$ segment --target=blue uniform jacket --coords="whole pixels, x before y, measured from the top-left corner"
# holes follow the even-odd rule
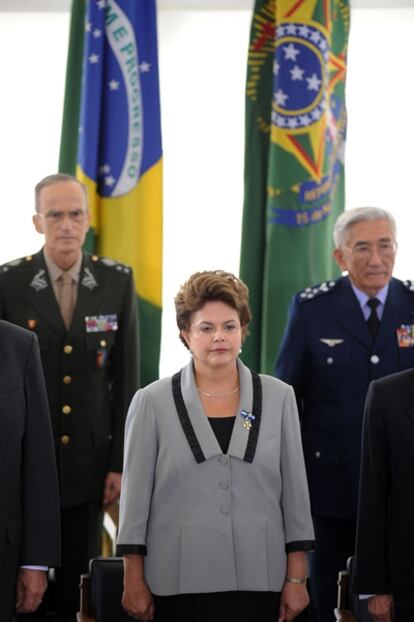
[[[397,329],[404,325],[414,332],[414,283],[391,279],[383,316],[376,338],[373,342],[360,307],[347,276],[298,293],[292,299],[286,328],[276,366],[276,376],[294,387],[300,412],[304,452],[313,514],[338,518],[353,518],[356,514],[359,472],[362,418],[365,399],[369,383],[373,380],[414,366],[414,347],[408,338],[403,348],[397,336]]]

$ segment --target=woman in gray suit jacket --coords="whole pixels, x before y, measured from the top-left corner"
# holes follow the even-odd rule
[[[124,559],[124,581],[123,606],[137,620],[163,622],[232,622],[292,620],[309,604],[306,586],[306,551],[312,548],[314,538],[294,393],[291,387],[272,377],[256,374],[243,365],[238,356],[251,317],[246,286],[232,274],[220,271],[194,273],[179,291],[175,301],[180,338],[192,354],[189,364],[171,378],[164,378],[138,391],[131,404],[126,425],[120,525],[117,551]]]

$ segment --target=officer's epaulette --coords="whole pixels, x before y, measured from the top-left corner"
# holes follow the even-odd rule
[[[105,266],[111,269],[114,269],[119,272],[127,273],[127,274],[131,273],[131,267],[126,264],[120,262],[111,258],[106,257],[102,257],[94,254],[90,258],[94,264],[99,265]]]
[[[332,280],[328,281],[325,281],[320,284],[305,288],[296,295],[297,302],[303,302],[307,300],[310,300],[325,294],[332,290],[336,285],[338,281],[336,280]]]
[[[33,259],[33,255],[27,255],[27,256],[13,260],[0,266],[0,274],[5,273],[9,271],[19,267],[23,267],[31,263]]]
[[[414,291],[414,281],[410,280],[407,280],[403,282],[404,287],[409,291]]]

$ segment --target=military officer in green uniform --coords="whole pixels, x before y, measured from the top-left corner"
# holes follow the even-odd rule
[[[62,566],[57,575],[57,616],[59,621],[74,621],[79,602],[79,575],[87,571],[88,559],[100,554],[103,508],[117,499],[120,494],[124,422],[129,403],[138,386],[138,318],[133,276],[130,268],[116,261],[83,252],[82,247],[89,224],[86,189],[77,179],[67,175],[57,174],[43,178],[35,188],[36,211],[33,220],[36,230],[44,235],[45,243],[39,253],[7,263],[0,268],[0,318],[32,330],[38,337],[48,394],[60,483],[62,534]]]

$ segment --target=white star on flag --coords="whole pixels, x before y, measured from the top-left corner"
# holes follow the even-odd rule
[[[295,35],[296,33],[296,25],[292,23],[289,23],[286,27],[287,34],[291,35]]]
[[[274,95],[276,102],[277,105],[284,106],[286,101],[287,100],[289,96],[286,94],[280,89],[278,89],[278,90]]]
[[[300,66],[295,65],[295,67],[291,70],[290,71],[292,80],[294,81],[298,81],[298,80],[302,81],[303,79],[304,70],[299,67]]]
[[[143,61],[139,66],[141,73],[149,72],[151,66],[149,62]]]
[[[110,176],[105,177],[105,185],[108,186],[112,186],[114,185],[116,180],[114,178],[112,175],[108,175]]]
[[[93,32],[93,34],[94,38],[98,38],[100,37],[102,33],[101,30],[97,29],[96,28]]]
[[[287,46],[283,46],[283,50],[285,54],[285,60],[291,60],[296,61],[296,57],[300,52],[300,50],[296,49],[292,43],[291,43]]]
[[[114,91],[119,89],[119,82],[113,79],[108,83],[108,85],[111,91]]]
[[[99,62],[99,55],[95,54],[91,54],[88,59],[91,64],[95,64]]]
[[[300,121],[302,125],[306,126],[310,124],[311,122],[311,120],[307,114],[305,115],[301,115],[300,117]]]
[[[273,73],[274,75],[278,75],[280,67],[280,66],[276,59],[273,64]]]
[[[91,22],[85,22],[85,30],[86,32],[90,32],[92,27],[92,26]]]
[[[311,35],[311,39],[314,43],[318,43],[321,38],[321,36],[319,32],[317,31],[313,31]]]
[[[109,174],[111,169],[112,168],[108,165],[110,164],[104,164],[99,168],[99,172],[102,174]]]
[[[308,83],[308,90],[313,90],[318,91],[320,87],[321,83],[321,81],[317,76],[316,74],[313,74],[311,78],[306,78],[306,79]]]
[[[106,6],[106,0],[98,0],[97,3],[98,8],[100,9],[104,9]]]

